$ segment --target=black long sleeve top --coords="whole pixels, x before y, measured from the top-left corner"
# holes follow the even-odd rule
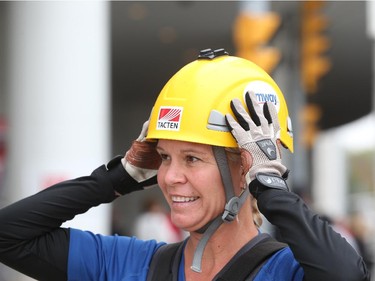
[[[57,184],[34,195],[21,200],[0,210],[0,261],[18,271],[38,280],[67,280],[67,267],[68,261],[70,233],[69,229],[61,228],[61,224],[97,205],[112,202],[116,197],[115,190],[123,194],[139,189],[140,185],[129,176],[119,161],[114,161],[109,169],[104,165],[96,169],[90,176],[82,177]],[[298,196],[290,192],[279,190],[266,190],[258,198],[258,205],[260,210],[270,222],[278,227],[284,240],[288,243],[305,272],[305,280],[312,281],[367,281],[370,277],[363,260],[348,243],[327,224],[314,214]]]

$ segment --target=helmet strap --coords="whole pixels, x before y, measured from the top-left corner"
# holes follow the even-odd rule
[[[193,259],[191,269],[196,272],[201,272],[201,264],[203,253],[208,241],[214,233],[219,227],[223,222],[230,222],[234,220],[246,199],[249,194],[248,187],[238,197],[234,195],[234,191],[232,183],[232,180],[228,163],[225,150],[223,147],[213,146],[213,151],[220,173],[222,181],[224,186],[226,198],[226,203],[225,208],[223,214],[218,216],[213,220],[208,223],[203,227],[196,232],[200,233],[204,233],[196,248]]]
[[[214,219],[214,220],[209,223],[210,224],[207,229],[204,233],[195,250],[193,259],[191,267],[192,270],[199,273],[201,272],[201,265],[203,253],[207,243],[210,238],[223,222],[220,215]]]

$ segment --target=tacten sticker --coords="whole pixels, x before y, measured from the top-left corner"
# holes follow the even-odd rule
[[[156,130],[180,131],[180,126],[183,109],[182,107],[160,107],[156,126]]]

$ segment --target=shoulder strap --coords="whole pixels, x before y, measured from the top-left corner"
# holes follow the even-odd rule
[[[247,277],[256,270],[273,254],[279,250],[288,246],[284,243],[282,243],[277,241],[271,237],[267,237],[255,245],[249,250],[233,262],[231,266],[223,273],[219,273],[219,277],[215,280],[220,281],[244,281]]]
[[[176,243],[170,244],[166,244],[160,247],[155,253],[152,258],[147,277],[147,281],[161,281],[159,280],[168,281],[177,281],[178,275],[178,271],[179,263],[181,255],[183,250],[184,241]]]
[[[277,251],[288,246],[285,244],[277,241],[270,236],[260,241],[249,250],[239,257],[225,272],[219,273],[219,277],[214,280],[219,281],[244,281],[250,274],[256,270],[273,254]],[[147,281],[177,281],[179,264],[183,249],[184,242],[178,242],[180,243],[167,244],[163,245],[157,250],[152,259],[147,277]]]

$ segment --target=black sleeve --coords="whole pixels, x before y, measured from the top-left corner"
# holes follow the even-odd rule
[[[371,279],[363,260],[345,239],[337,233],[325,222],[319,218],[319,216],[312,212],[299,196],[291,192],[270,189],[263,192],[258,198],[258,207],[262,214],[274,225],[279,229],[282,238],[290,247],[296,259],[304,269],[305,275],[305,280],[310,281],[322,280],[339,281],[367,281]]]
[[[124,191],[127,183],[134,181],[126,172],[119,160],[108,170],[104,165],[95,170],[90,176],[82,177],[60,183],[6,207],[0,210],[0,261],[12,268],[38,280],[67,280],[67,265],[69,246],[69,229],[60,228],[61,224],[77,215],[85,212],[92,207],[113,201],[116,197],[114,189],[120,188]]]

